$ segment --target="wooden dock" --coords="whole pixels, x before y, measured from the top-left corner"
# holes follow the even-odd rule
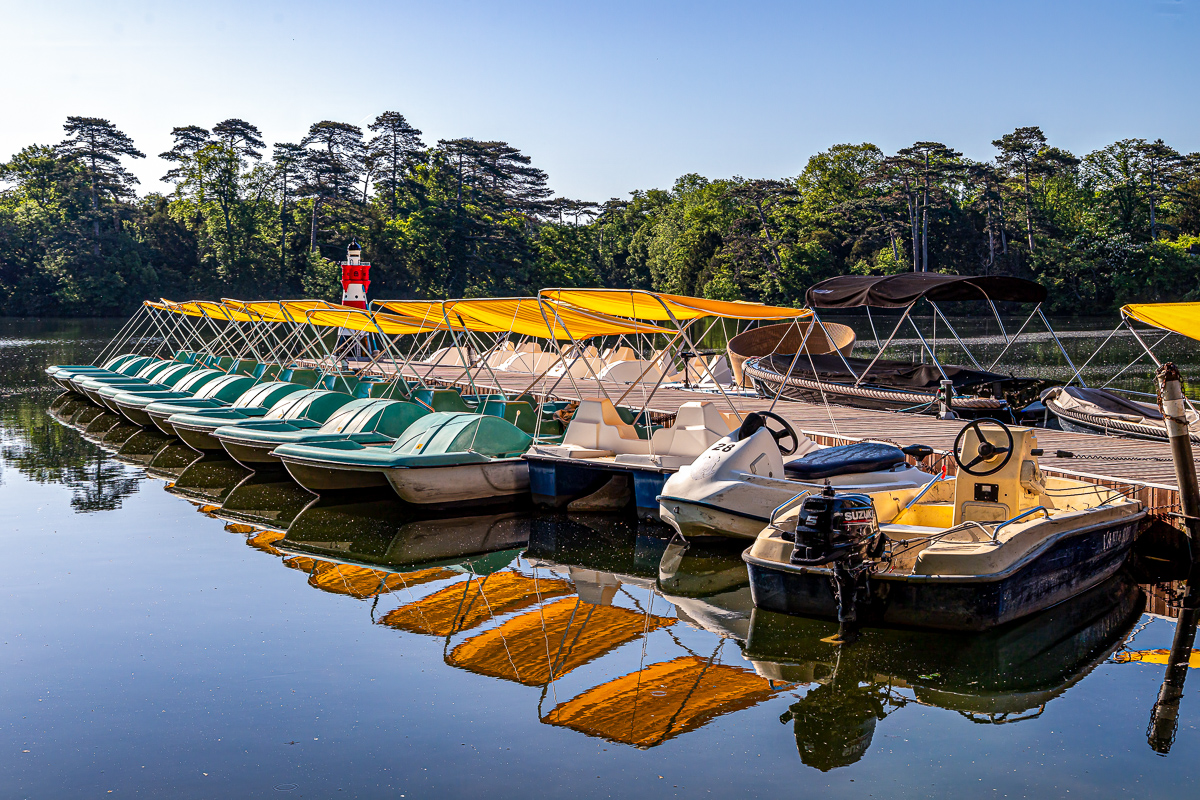
[[[952,475],[957,469],[949,453],[964,421],[942,421],[930,416],[877,411],[780,399],[773,407],[770,399],[660,387],[645,402],[653,387],[566,377],[541,378],[523,373],[492,372],[485,369],[442,366],[408,365],[403,370],[406,377],[423,380],[427,384],[458,388],[465,393],[497,392],[512,395],[528,392],[540,398],[556,400],[609,399],[618,404],[637,410],[645,406],[656,418],[671,419],[684,402],[708,400],[726,408],[731,404],[741,413],[771,409],[820,445],[840,445],[869,439],[889,441],[898,445],[925,444],[936,450],[929,467],[945,465]],[[1039,460],[1044,472],[1074,478],[1116,489],[1142,501],[1151,514],[1175,521],[1167,514],[1178,510],[1178,494],[1169,444],[1045,429],[1037,430],[1038,445],[1046,452]],[[372,371],[391,377],[395,369],[383,367]],[[1058,458],[1058,450],[1074,453],[1074,458]]]

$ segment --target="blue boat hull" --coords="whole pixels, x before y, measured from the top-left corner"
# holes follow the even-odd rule
[[[561,459],[527,458],[530,468],[530,486],[534,501],[538,505],[557,508],[596,492],[617,474],[627,474],[631,480],[637,514],[640,519],[658,519],[659,509],[657,498],[671,472],[658,469],[633,467],[606,462],[594,465]]]

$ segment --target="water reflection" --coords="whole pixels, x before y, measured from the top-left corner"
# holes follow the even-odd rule
[[[1119,574],[1101,586],[1041,614],[1011,626],[984,634],[963,636],[931,632],[868,629],[855,646],[839,648],[821,640],[836,631],[836,624],[755,610],[746,651],[760,676],[813,687],[780,718],[792,724],[800,757],[805,764],[825,771],[857,762],[868,751],[877,722],[910,703],[950,709],[977,723],[1004,724],[1036,718],[1045,711],[1047,704],[1074,686],[1120,646],[1140,615],[1143,602],[1139,588],[1125,574]]]

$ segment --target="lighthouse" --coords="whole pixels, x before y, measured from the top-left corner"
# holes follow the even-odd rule
[[[355,239],[348,245],[346,261],[341,264],[343,292],[342,304],[363,309],[367,308],[367,290],[370,284],[369,275],[371,264],[361,262],[361,248]]]
[[[361,262],[361,248],[356,239],[347,246],[346,261],[341,264],[343,290],[342,305],[363,309],[367,308],[367,290],[370,284],[369,273],[371,264]],[[375,349],[375,345],[370,334],[341,328],[338,337],[338,350],[343,359],[357,359],[368,358]]]

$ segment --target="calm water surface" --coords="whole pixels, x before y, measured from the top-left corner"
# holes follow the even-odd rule
[[[1188,684],[1170,754],[1160,756],[1147,743],[1147,724],[1165,669],[1144,651],[1170,647],[1174,622],[1147,614],[1138,588],[1119,582],[997,635],[965,637],[872,630],[844,653],[821,641],[833,625],[752,612],[738,545],[667,552],[662,528],[610,519],[510,513],[459,519],[414,519],[390,500],[314,500],[278,476],[251,476],[228,461],[193,461],[191,452],[151,436],[114,431],[99,445],[46,413],[56,395],[40,372],[46,364],[87,362],[115,327],[107,323],[0,321],[0,531],[7,568],[0,619],[0,796],[346,797],[937,796],[1123,797],[1192,794],[1200,774],[1200,676]]]

